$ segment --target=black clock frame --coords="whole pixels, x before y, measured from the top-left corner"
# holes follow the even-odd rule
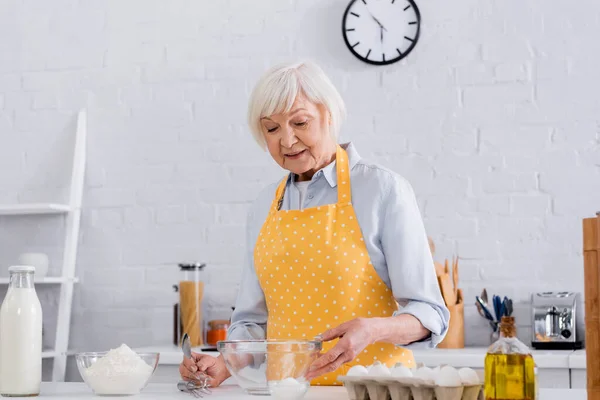
[[[366,0],[351,0],[344,13],[342,21],[342,34],[346,45],[353,55],[365,63],[378,66],[389,65],[400,61],[410,54],[416,45],[420,37],[421,15],[419,10],[414,0],[402,0],[407,2],[414,8],[417,21],[417,27],[416,36],[407,50],[398,57],[389,60],[379,61],[370,60],[357,53],[349,42],[346,33],[346,21],[352,5],[358,1],[362,1],[366,4]],[[391,0],[392,4],[397,0]]]

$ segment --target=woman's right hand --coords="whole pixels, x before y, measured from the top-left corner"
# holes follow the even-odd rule
[[[190,358],[185,357],[179,367],[180,374],[183,380],[188,381],[193,381],[198,379],[199,372],[206,374],[210,379],[209,383],[211,387],[218,387],[222,382],[230,377],[229,371],[227,369],[222,356],[214,357],[209,355],[194,353],[192,351],[192,357]]]

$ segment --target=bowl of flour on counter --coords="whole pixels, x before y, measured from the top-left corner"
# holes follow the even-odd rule
[[[160,353],[137,353],[130,348],[125,343],[118,347],[107,352],[91,352],[77,353],[75,356],[79,372],[85,382],[96,395],[117,396],[134,395],[140,393],[147,384],[155,371],[160,357]]]

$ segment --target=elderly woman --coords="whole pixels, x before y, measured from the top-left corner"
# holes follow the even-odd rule
[[[287,173],[284,178],[263,190],[250,209],[247,225],[247,262],[243,269],[239,294],[227,339],[253,339],[258,334],[269,339],[312,339],[321,335],[324,353],[312,363],[308,377],[312,384],[335,385],[337,377],[353,365],[369,365],[378,360],[390,366],[400,362],[408,366],[415,365],[411,350],[414,346],[435,347],[443,338],[448,328],[449,312],[442,299],[426,234],[412,187],[403,177],[379,165],[361,158],[352,143],[338,144],[337,139],[345,108],[338,91],[318,66],[306,62],[275,67],[262,77],[251,94],[248,115],[250,127],[256,140]],[[192,359],[185,359],[179,367],[183,379],[190,379],[200,370],[213,378],[213,387],[229,377],[223,358],[193,353]]]

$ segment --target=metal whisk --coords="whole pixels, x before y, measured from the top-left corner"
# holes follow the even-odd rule
[[[190,381],[179,381],[177,386],[180,391],[188,392],[196,397],[203,397],[203,395],[211,394],[209,387],[209,383],[210,377],[203,373],[199,372],[196,375],[194,380]],[[183,337],[182,344],[182,349],[184,356],[191,359],[191,347],[188,334],[186,332]]]
[[[208,378],[203,378],[196,381],[178,381],[177,387],[180,391],[187,392],[191,394],[197,398],[201,398],[205,395],[212,394],[208,387]]]

